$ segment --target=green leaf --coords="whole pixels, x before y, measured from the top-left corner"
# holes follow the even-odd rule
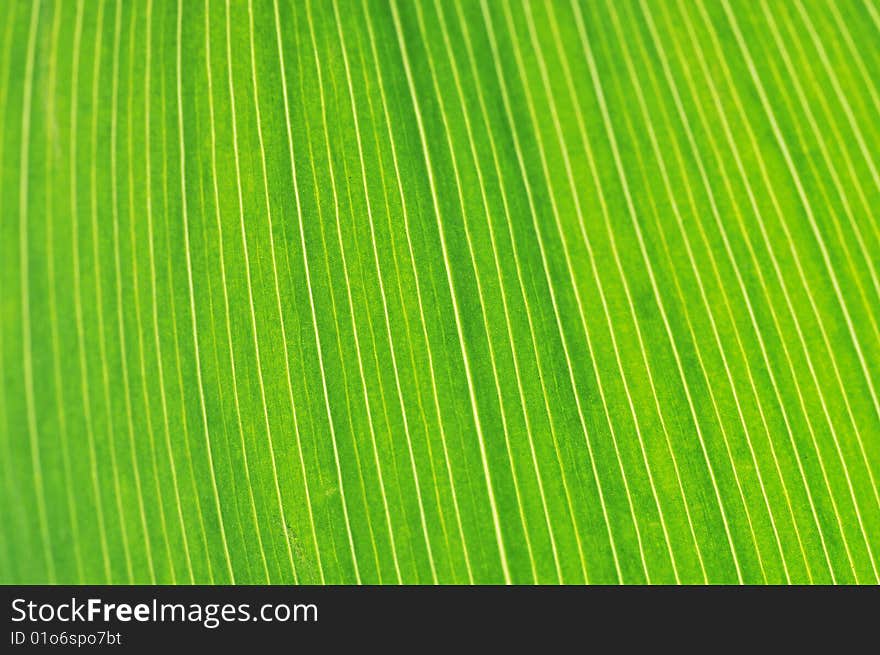
[[[880,11],[873,0],[695,0],[433,0],[19,1],[2,3],[0,22],[0,583],[877,583],[880,548],[880,328],[880,80]]]

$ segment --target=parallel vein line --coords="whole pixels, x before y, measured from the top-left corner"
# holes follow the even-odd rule
[[[334,0],[333,7],[341,49],[355,129],[355,133],[367,211],[367,216],[370,229],[373,260],[376,270],[379,286],[386,332],[390,350],[396,390],[404,424],[404,432],[406,437],[411,470],[416,489],[420,522],[428,553],[433,583],[437,584],[438,580],[434,555],[430,540],[423,498],[411,440],[409,423],[405,406],[398,367],[396,351],[393,338],[384,281],[378,255],[374,222],[366,175],[366,170],[356,105],[346,47],[337,4]]]
[[[861,348],[858,341],[846,303],[844,299],[825,244],[818,229],[812,207],[793,161],[786,142],[782,134],[749,50],[745,43],[737,21],[727,1],[722,0],[724,8],[738,44],[745,58],[748,69],[756,88],[763,107],[769,119],[773,132],[794,182],[798,195],[805,210],[842,311],[850,336],[869,384],[872,387]],[[843,471],[853,503],[860,529],[868,550],[875,579],[880,580],[875,562],[855,495],[848,469],[844,463]],[[840,457],[840,445],[835,435],[833,438]],[[872,396],[876,405],[876,397],[872,390]]]
[[[568,343],[563,330],[555,291],[550,272],[547,253],[538,223],[538,215],[531,185],[526,168],[505,78],[501,69],[499,49],[488,7],[485,2],[481,2],[481,9],[486,27],[493,58],[493,63],[501,89],[504,108],[515,150],[520,174],[528,201],[533,228],[541,257],[542,265],[553,309],[554,317],[566,361],[568,375],[581,429],[584,435],[592,474],[596,484],[599,501],[611,549],[617,579],[620,583],[623,578],[617,546],[611,525],[603,487],[601,482],[590,436],[586,426],[586,422],[575,377]],[[581,548],[582,567],[586,570],[584,555]]]
[[[188,203],[187,198],[185,137],[183,113],[181,50],[183,46],[182,34],[183,8],[182,0],[178,0],[177,20],[176,79],[178,118],[181,194],[185,254],[191,319],[196,365],[196,373],[201,415],[205,438],[205,444],[215,508],[217,512],[222,546],[231,583],[235,585],[235,576],[233,570],[227,541],[225,525],[216,478],[204,390],[196,313],[189,231]]]
[[[335,423],[332,414],[320,334],[318,326],[308,253],[306,245],[302,206],[297,177],[296,160],[293,147],[293,137],[291,123],[290,106],[287,90],[287,79],[284,62],[284,56],[279,33],[278,40],[287,137],[292,179],[296,204],[301,249],[308,292],[313,330],[315,334],[316,347],[325,407],[329,424],[336,472],[345,524],[346,533],[352,559],[356,581],[360,584],[361,579],[345,494],[338,449]],[[300,70],[300,81],[303,77]]]
[[[464,341],[464,336],[461,321],[460,310],[451,273],[451,267],[434,178],[434,173],[427,147],[427,140],[406,47],[403,38],[399,13],[396,0],[392,0],[391,8],[397,39],[412,102],[428,175],[435,216],[437,221],[448,286],[453,305],[458,342],[464,364],[471,408],[475,422],[482,466],[486,482],[496,539],[498,546],[504,580],[510,585],[511,578],[506,549],[503,539],[497,502],[488,463],[485,439],[477,405],[470,361]]]
[[[702,429],[694,406],[694,402],[684,373],[680,355],[669,325],[667,314],[657,289],[651,266],[648,263],[647,268],[658,303],[679,373],[688,402],[690,412],[697,434],[704,460],[708,469],[716,501],[720,510],[726,538],[733,560],[738,580],[743,583],[742,572],[738,556],[733,543],[730,524],[717,481],[708,453]],[[578,5],[573,0],[572,5],[575,11],[576,24],[593,82],[608,137],[611,144],[615,165],[623,187],[626,204],[637,235],[642,236],[638,223],[637,212],[632,198],[606,104],[593,53],[588,41],[582,13]],[[640,248],[644,254],[644,243],[640,237]]]
[[[482,322],[488,345],[490,365],[496,395],[499,403],[501,422],[501,431],[504,436],[505,448],[511,472],[519,517],[522,525],[525,542],[525,549],[528,554],[533,581],[537,582],[537,567],[534,556],[528,524],[523,507],[519,478],[517,474],[510,447],[510,435],[505,406],[500,386],[495,349],[491,337],[485,309],[486,303],[481,280],[475,257],[472,237],[470,232],[457,159],[448,123],[444,101],[438,84],[433,60],[429,49],[427,49],[427,61],[434,91],[440,111],[444,134],[451,161],[460,211],[468,250],[470,267],[474,274]],[[416,13],[420,34],[424,37],[426,33],[421,5],[416,3]],[[554,542],[552,550],[557,574],[561,578],[561,572]],[[500,275],[500,269],[496,268],[499,284],[503,285]],[[509,330],[509,319],[505,316],[506,324]]]
[[[119,339],[126,423],[129,435],[132,469],[134,477],[139,516],[144,537],[144,546],[151,585],[156,583],[155,570],[152,553],[137,455],[132,414],[132,400],[129,377],[124,320],[121,272],[118,183],[118,160],[117,156],[118,134],[119,67],[121,32],[121,4],[117,4],[114,23],[113,68],[111,111],[111,150],[112,230],[114,270],[117,310],[117,331]]]
[[[208,83],[209,122],[211,127],[211,173],[215,210],[215,216],[218,235],[218,251],[221,275],[221,286],[223,293],[226,337],[230,360],[230,369],[236,418],[242,454],[242,458],[249,503],[260,560],[267,584],[270,578],[256,504],[247,449],[244,437],[244,428],[242,420],[235,355],[233,343],[230,314],[231,310],[228,289],[227,274],[224,251],[224,242],[221,213],[217,167],[217,142],[215,124],[214,94],[211,61],[211,49],[210,0],[206,0],[205,5],[206,57],[206,75]]]
[[[154,345],[159,375],[159,386],[165,439],[175,496],[175,503],[190,583],[194,584],[195,580],[186,526],[183,515],[182,502],[176,464],[171,443],[168,404],[165,388],[164,368],[158,319],[159,313],[155,255],[153,216],[152,175],[151,104],[153,100],[151,94],[152,0],[147,1],[147,38],[145,88],[145,181],[147,204],[148,251],[149,255],[153,333]],[[158,461],[154,461],[154,467],[158,470]]]
[[[444,463],[450,487],[457,527],[461,538],[462,550],[469,583],[474,584],[474,579],[455,482],[448,452],[446,431],[444,425],[436,379],[433,352],[428,334],[423,302],[422,283],[415,262],[415,258],[411,236],[409,215],[400,171],[396,144],[391,126],[391,121],[383,78],[370,13],[366,5],[366,0],[362,0],[374,69],[378,83],[383,113],[383,122],[387,131],[395,175],[396,187],[400,201],[403,217],[409,267],[415,282],[416,296],[419,312],[419,326],[426,349],[434,409],[436,414],[443,454]],[[393,236],[394,230],[392,223],[389,200],[386,194],[385,201],[389,230]],[[415,356],[411,348],[411,360],[416,371]],[[379,135],[377,131],[375,137],[379,143]],[[403,303],[403,292],[401,288],[401,303]]]
[[[38,520],[44,558],[50,584],[56,580],[56,568],[51,545],[39,442],[34,389],[32,330],[30,312],[29,267],[29,200],[28,195],[30,140],[35,56],[40,4],[33,2],[28,34],[28,40],[24,79],[24,94],[22,111],[19,204],[19,219],[20,294],[22,306],[22,327],[24,379],[28,432],[30,446],[32,473],[34,481]]]
[[[73,58],[71,114],[70,122],[71,146],[70,150],[72,239],[74,302],[80,373],[80,380],[83,397],[83,407],[89,454],[90,475],[96,503],[96,511],[105,580],[107,584],[112,584],[112,577],[104,511],[99,480],[88,375],[88,365],[86,353],[80,268],[79,225],[77,170],[77,134],[79,73],[84,9],[84,0],[78,0],[75,24]]]

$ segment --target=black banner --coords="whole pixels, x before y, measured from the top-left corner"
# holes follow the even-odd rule
[[[39,649],[72,652],[99,648],[125,652],[149,652],[215,648],[291,652],[306,647],[324,652],[357,649],[410,652],[500,647],[551,652],[629,650],[637,646],[648,651],[690,646],[707,651],[739,645],[744,649],[784,647],[806,640],[815,648],[824,641],[837,652],[848,652],[847,644],[857,644],[874,653],[880,644],[880,588],[768,587],[294,587],[9,586],[0,588],[6,630],[0,643],[0,652],[16,653]]]

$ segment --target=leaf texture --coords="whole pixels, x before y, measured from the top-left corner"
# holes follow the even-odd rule
[[[880,310],[880,12],[874,0],[598,0],[142,0],[8,0],[0,12],[0,583],[877,583],[880,563]]]

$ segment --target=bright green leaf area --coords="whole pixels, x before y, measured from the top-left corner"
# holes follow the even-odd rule
[[[0,14],[0,583],[877,583],[880,558],[880,9],[876,0],[194,0],[5,0]]]

